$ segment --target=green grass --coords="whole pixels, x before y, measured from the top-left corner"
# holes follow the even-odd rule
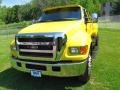
[[[32,22],[30,21],[25,21],[17,23],[6,24],[0,25],[0,35],[8,35],[17,33],[21,28],[24,28],[32,24]]]
[[[10,54],[9,45],[11,41],[14,37],[14,34],[6,35],[8,34],[4,35],[0,34],[0,90],[72,90],[70,89],[75,90],[120,90],[120,30],[105,29],[101,29],[99,33],[100,39],[99,51],[96,59],[94,60],[92,69],[92,73],[90,81],[86,84],[83,85],[75,79],[73,78],[59,78],[49,77],[35,78],[31,77],[28,75],[21,72],[15,70],[11,68],[10,61]]]
[[[120,22],[99,22],[99,27],[102,28],[106,28],[111,29],[109,28],[114,29],[119,29],[120,25]]]

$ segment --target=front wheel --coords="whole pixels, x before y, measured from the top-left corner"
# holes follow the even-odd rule
[[[90,53],[92,59],[95,59],[99,46],[99,37],[98,36],[93,38],[92,37],[92,41],[90,49],[91,50]]]
[[[91,73],[92,61],[90,54],[87,60],[87,63],[85,72],[84,73],[80,78],[80,80],[84,83],[86,83],[90,78]]]

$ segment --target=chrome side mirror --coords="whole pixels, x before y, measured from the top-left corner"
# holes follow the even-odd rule
[[[92,19],[94,23],[97,23],[98,21],[98,14],[96,13],[92,13]]]

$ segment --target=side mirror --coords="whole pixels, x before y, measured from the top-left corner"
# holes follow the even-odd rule
[[[33,19],[32,22],[32,24],[38,23],[38,20]]]
[[[97,23],[98,21],[98,14],[96,13],[92,13],[92,19],[94,23]]]

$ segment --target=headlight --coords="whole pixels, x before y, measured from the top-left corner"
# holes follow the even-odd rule
[[[80,51],[79,47],[71,47],[69,48],[70,54],[79,54],[80,52]]]
[[[87,52],[88,48],[87,44],[86,46],[74,47],[70,47],[69,50],[70,54],[73,55],[85,55]]]

